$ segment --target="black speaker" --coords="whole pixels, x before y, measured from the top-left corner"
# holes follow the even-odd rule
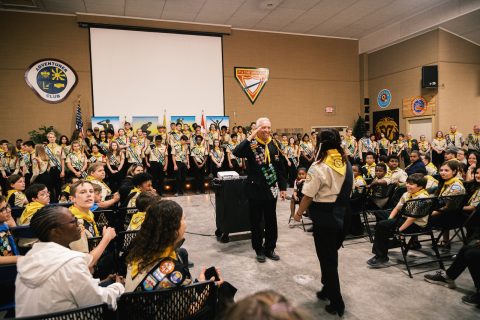
[[[246,181],[243,177],[241,179],[229,180],[221,180],[215,179],[211,182],[215,192],[216,216],[216,221],[217,231],[223,233],[233,233],[250,231],[249,202],[245,190],[247,186]]]
[[[432,66],[422,66],[422,88],[437,88],[438,86],[438,67],[439,66],[436,65]]]
[[[368,98],[364,98],[364,105],[367,106],[370,104],[370,99]]]

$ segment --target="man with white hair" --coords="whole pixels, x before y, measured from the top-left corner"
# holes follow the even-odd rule
[[[474,152],[480,152],[480,125],[474,125],[473,129],[473,133],[469,134],[465,142],[465,145],[469,153],[476,151]]]
[[[267,118],[259,118],[256,122],[256,127],[245,140],[244,140],[233,150],[233,154],[238,158],[246,158],[248,162],[247,170],[248,176],[248,182],[246,190],[249,201],[249,205],[252,239],[252,246],[256,253],[256,260],[261,263],[266,262],[266,258],[277,261],[281,258],[275,253],[276,243],[278,236],[278,232],[276,214],[276,204],[278,195],[280,195],[281,199],[285,199],[287,185],[285,172],[285,168],[282,161],[282,155],[279,145],[271,136],[271,121]],[[263,220],[264,226],[261,225]]]
[[[447,148],[450,147],[454,147],[458,149],[462,148],[464,141],[462,133],[458,132],[457,130],[457,126],[455,125],[451,125],[450,128],[450,133],[447,134],[445,138],[446,138]]]

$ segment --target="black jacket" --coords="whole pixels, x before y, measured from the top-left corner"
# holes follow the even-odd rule
[[[260,165],[256,162],[254,154],[250,146],[252,142],[245,139],[233,150],[233,154],[237,157],[247,159],[247,166],[248,182],[246,191],[249,198],[252,199],[262,200],[273,199],[273,196],[267,184],[264,176],[261,170],[262,166],[267,167],[267,164]],[[272,142],[268,144],[270,158],[274,167],[277,177],[278,186],[281,191],[285,191],[287,187],[286,176],[286,170],[282,158],[282,154],[279,148],[272,138]]]

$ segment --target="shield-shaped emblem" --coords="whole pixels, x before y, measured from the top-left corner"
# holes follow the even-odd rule
[[[234,67],[235,78],[240,85],[252,104],[254,104],[259,95],[262,91],[265,85],[268,80],[269,74],[269,68],[242,67]]]

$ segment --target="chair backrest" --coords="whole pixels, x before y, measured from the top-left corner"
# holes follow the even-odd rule
[[[388,184],[390,185],[375,185],[371,188],[370,193],[371,198],[376,199],[382,199],[389,198],[393,193],[397,185],[393,184]]]
[[[435,207],[437,202],[437,198],[432,197],[428,198],[419,198],[406,201],[402,208],[399,216],[418,218],[421,218],[430,215],[433,211]]]
[[[394,189],[387,205],[387,208],[393,208],[397,205],[400,200],[400,199],[402,196],[407,190],[405,186],[399,186]]]
[[[120,275],[125,275],[127,270],[126,256],[128,255],[129,249],[133,240],[138,234],[138,229],[133,231],[127,231],[119,232],[115,240],[115,255],[117,267],[117,270]]]
[[[217,289],[214,281],[208,281],[194,284],[189,286],[148,292],[140,292],[126,293],[119,297],[117,314],[119,320],[126,319],[143,319],[154,320],[165,319],[174,320],[187,319],[191,320],[196,319],[214,319],[217,299]]]
[[[114,227],[114,216],[115,212],[112,210],[97,210],[93,212],[95,221],[99,230],[103,229],[104,226],[110,226]]]
[[[128,227],[130,223],[131,219],[133,215],[134,214],[138,212],[138,209],[135,207],[123,207],[118,209],[117,213],[119,222],[123,225],[121,225],[122,230],[127,230]]]
[[[16,264],[8,264],[6,265],[0,265],[0,286],[13,285],[15,284],[15,282],[17,274],[17,268]]]
[[[97,305],[79,308],[71,310],[58,312],[36,316],[16,318],[16,319],[29,320],[38,320],[42,319],[47,320],[86,320],[109,319],[113,319],[113,312],[109,310],[108,305],[106,304]]]
[[[37,238],[29,224],[24,226],[19,226],[10,228],[10,230],[12,234],[15,239],[24,238]]]
[[[466,194],[461,194],[463,195],[440,196],[439,195],[438,200],[437,209],[443,208],[443,211],[454,212],[462,211],[463,207],[466,203],[468,199],[468,195]]]
[[[93,237],[87,238],[88,244],[88,249],[90,253],[94,248],[98,246],[103,237],[101,236],[97,236]]]

